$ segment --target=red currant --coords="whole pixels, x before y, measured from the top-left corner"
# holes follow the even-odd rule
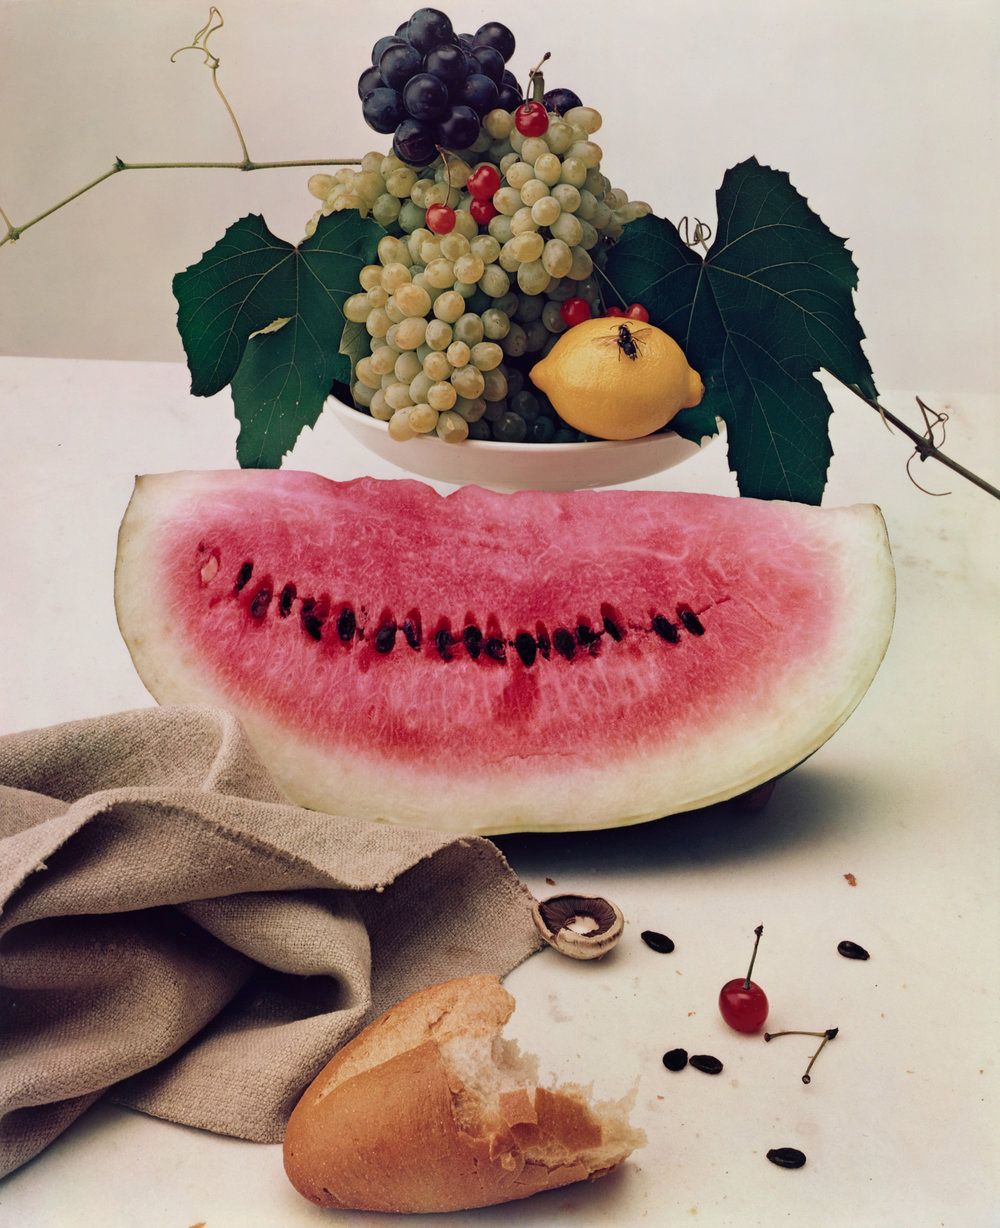
[[[591,307],[583,298],[575,297],[565,300],[560,307],[560,314],[565,322],[570,328],[591,318]]]
[[[638,303],[632,303],[624,314],[629,318],[647,323],[649,319],[649,314],[646,308]]]
[[[425,222],[428,229],[437,234],[444,235],[449,233],[455,228],[456,216],[455,210],[445,204],[433,204],[426,209]]]
[[[491,199],[494,194],[501,186],[501,177],[497,168],[489,163],[479,163],[470,174],[466,183],[466,188],[470,195],[477,200],[486,201]]]
[[[606,316],[611,317],[624,317],[626,314],[625,310],[619,307],[613,306],[606,309]]]
[[[486,225],[498,212],[491,199],[473,199],[470,203],[469,208],[469,212],[475,221],[480,225]]]
[[[719,995],[719,1009],[725,1022],[735,1030],[746,1033],[756,1032],[762,1027],[768,1015],[769,1007],[767,998],[760,986],[750,980],[752,970],[763,929],[762,925],[755,929],[756,941],[746,977],[729,981],[722,988]]]
[[[527,137],[540,137],[547,131],[549,124],[548,114],[545,107],[541,102],[533,101],[527,101],[517,108],[514,114],[514,122],[518,132]]]

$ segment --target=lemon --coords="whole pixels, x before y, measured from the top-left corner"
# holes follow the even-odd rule
[[[651,324],[613,316],[586,320],[565,332],[546,357],[531,369],[530,379],[547,395],[560,416],[572,427],[602,439],[625,440],[647,435],[663,427],[679,410],[699,404],[705,392],[701,377],[688,364],[683,351],[671,337]]]

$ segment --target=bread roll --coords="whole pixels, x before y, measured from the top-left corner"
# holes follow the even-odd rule
[[[316,1205],[346,1209],[415,1213],[454,1211],[504,1202],[607,1173],[646,1141],[643,1132],[630,1128],[626,1116],[631,1100],[589,1105],[587,1089],[572,1085],[550,1089],[537,1087],[537,1060],[499,1036],[514,1007],[514,1000],[493,976],[474,976],[431,986],[395,1005],[337,1053],[306,1090],[290,1117],[284,1142],[284,1169],[295,1188]]]

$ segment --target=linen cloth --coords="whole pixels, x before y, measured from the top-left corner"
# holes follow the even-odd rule
[[[208,708],[147,708],[0,737],[0,1177],[37,1154],[101,1096],[168,1120],[254,1141],[278,1142],[296,1098],[336,1049],[387,1007],[422,986],[473,973],[506,974],[541,945],[530,916],[531,897],[492,842],[311,812],[283,801],[234,717]]]

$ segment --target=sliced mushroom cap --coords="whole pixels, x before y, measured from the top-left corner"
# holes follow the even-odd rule
[[[614,903],[599,897],[585,897],[573,895],[559,895],[533,904],[532,913],[535,924],[543,938],[559,952],[572,958],[584,960],[599,958],[607,953],[616,943],[624,928],[624,915]]]

